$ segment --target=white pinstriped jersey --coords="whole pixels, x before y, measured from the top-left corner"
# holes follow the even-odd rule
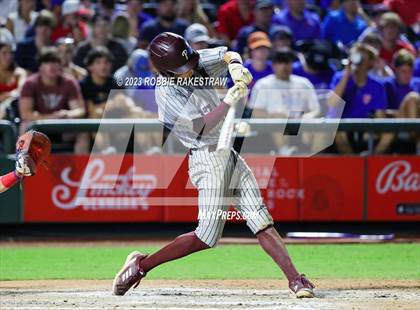
[[[155,90],[155,95],[158,106],[158,110],[159,120],[173,132],[186,147],[191,148],[199,148],[208,145],[217,144],[221,127],[223,123],[221,120],[209,133],[199,136],[193,129],[192,120],[204,115],[212,110],[221,103],[216,90],[210,86],[196,86],[174,85],[164,86],[158,85]],[[228,47],[218,47],[216,48],[199,50],[199,60],[198,69],[204,69],[205,73],[210,77],[224,77],[227,73],[227,65],[223,59]],[[203,76],[200,70],[194,70],[194,77]]]

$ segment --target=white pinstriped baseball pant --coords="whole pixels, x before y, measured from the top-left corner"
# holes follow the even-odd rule
[[[273,220],[264,203],[254,175],[242,157],[233,149],[229,152],[225,152],[221,154],[215,151],[211,153],[206,146],[192,151],[189,157],[189,175],[192,183],[198,190],[199,194],[198,198],[199,214],[218,214],[218,210],[227,211],[232,203],[237,210],[244,214],[249,215],[247,219],[247,225],[254,234],[273,224]],[[222,234],[225,224],[226,218],[221,216],[201,217],[195,231],[199,239],[212,248],[216,245]]]

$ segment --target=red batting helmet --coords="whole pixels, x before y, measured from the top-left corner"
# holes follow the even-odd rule
[[[196,67],[199,60],[198,52],[194,51],[183,37],[171,32],[163,32],[153,39],[149,46],[150,56],[151,61],[154,66],[160,73],[165,75],[178,74],[183,74]]]

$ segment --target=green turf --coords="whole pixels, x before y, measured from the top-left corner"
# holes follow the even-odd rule
[[[290,245],[288,249],[299,270],[306,273],[312,278],[365,278],[420,279],[420,244],[356,244],[354,245]],[[47,279],[111,279],[120,268],[127,254],[136,248],[130,247],[44,247],[11,248],[0,248],[0,280]],[[194,254],[188,257],[162,265],[149,273],[148,278],[155,279],[241,279],[264,278],[279,278],[283,275],[268,256],[256,245],[224,245],[213,249]],[[149,252],[156,250],[156,247],[143,247],[139,246],[138,250]]]

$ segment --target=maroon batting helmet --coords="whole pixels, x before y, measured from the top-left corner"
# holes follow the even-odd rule
[[[185,39],[181,36],[170,32],[163,32],[153,39],[149,46],[150,58],[153,65],[162,75],[182,74],[187,72],[197,66],[199,59],[198,53],[192,49]]]

